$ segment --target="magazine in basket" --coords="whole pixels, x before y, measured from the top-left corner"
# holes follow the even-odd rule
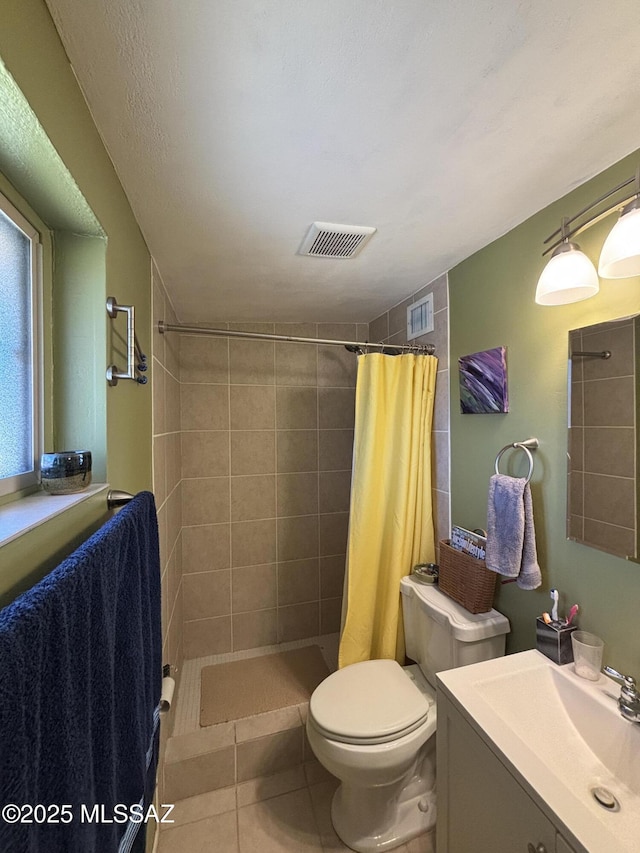
[[[451,531],[450,545],[453,548],[478,559],[484,560],[486,552],[486,537],[478,533],[466,529],[457,525],[453,525]]]

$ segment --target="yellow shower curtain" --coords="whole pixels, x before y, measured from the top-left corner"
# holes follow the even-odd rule
[[[358,356],[353,471],[343,610],[343,623],[339,652],[339,666],[376,658],[394,659],[404,663],[404,637],[399,587],[400,578],[409,574],[416,563],[433,561],[435,555],[431,490],[431,433],[437,364],[436,357],[410,354],[395,356],[374,353]]]

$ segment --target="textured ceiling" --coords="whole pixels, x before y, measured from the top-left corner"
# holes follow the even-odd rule
[[[640,143],[640,3],[636,0],[447,0],[184,0],[47,0],[72,64],[180,319],[185,322],[235,319],[367,321],[582,182],[636,149]],[[377,227],[377,234],[355,259],[302,258],[296,252],[313,220]]]

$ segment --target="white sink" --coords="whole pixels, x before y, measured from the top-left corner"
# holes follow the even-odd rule
[[[620,716],[616,702],[621,688],[603,675],[598,682],[586,681],[575,674],[573,664],[559,667],[537,651],[529,651],[439,674],[443,687],[474,725],[490,739],[509,765],[521,776],[533,797],[549,809],[572,836],[590,853],[637,853],[640,848],[640,724],[628,722]],[[597,802],[593,793],[594,789],[603,789],[618,802],[611,811]]]

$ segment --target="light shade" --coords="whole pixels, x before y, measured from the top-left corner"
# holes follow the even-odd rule
[[[603,278],[625,278],[640,275],[640,200],[636,199],[624,208],[619,219],[605,241],[600,257],[598,271]]]
[[[556,248],[541,275],[538,282],[535,299],[536,303],[543,305],[557,305],[573,303],[589,298],[597,294],[599,290],[599,279],[594,265],[580,249],[577,244],[569,242],[563,242]]]

